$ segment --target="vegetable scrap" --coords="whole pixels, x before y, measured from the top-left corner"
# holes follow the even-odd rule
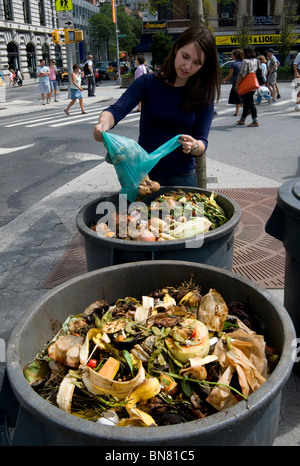
[[[123,214],[114,212],[111,214],[107,222],[99,220],[96,225],[91,225],[92,230],[103,236],[114,238],[127,240],[148,241],[164,241],[182,239],[204,234],[221,226],[229,220],[224,211],[216,202],[217,194],[212,192],[209,196],[196,192],[186,192],[180,189],[160,195],[148,205],[143,203],[134,203],[129,206],[128,213]],[[145,179],[145,185],[141,186],[146,195],[157,190],[157,186],[153,187],[156,183]]]
[[[264,383],[276,366],[278,358],[275,349],[267,346],[263,335],[257,333],[255,317],[244,303],[232,302],[227,304],[217,290],[211,288],[204,296],[200,286],[194,283],[192,276],[189,281],[181,283],[178,287],[166,286],[139,298],[130,297],[120,298],[111,306],[104,300],[98,300],[87,307],[81,314],[69,316],[53,339],[44,346],[34,359],[24,369],[24,375],[31,386],[42,398],[68,413],[93,422],[111,426],[151,427],[178,424],[207,417],[245,400]]]

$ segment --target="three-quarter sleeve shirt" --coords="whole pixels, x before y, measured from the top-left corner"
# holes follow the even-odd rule
[[[214,111],[214,105],[212,104],[206,108],[200,107],[188,112],[182,110],[182,105],[185,99],[186,87],[176,87],[169,85],[153,74],[145,74],[135,80],[117,101],[105,110],[112,113],[116,125],[123,118],[140,102],[142,103],[141,111],[138,143],[149,153],[153,151],[176,135],[187,134],[198,140],[202,141],[207,148],[208,138]],[[172,176],[190,172],[195,169],[195,158],[191,155],[183,153],[181,144],[177,149],[161,159],[151,172],[149,176]]]

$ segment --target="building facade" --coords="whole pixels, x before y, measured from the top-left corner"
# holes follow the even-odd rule
[[[219,53],[222,61],[231,56],[231,51],[239,45],[237,37],[239,30],[240,32],[247,23],[247,34],[250,34],[251,42],[257,51],[264,53],[267,48],[271,47],[275,49],[278,45],[278,40],[281,30],[282,13],[288,9],[290,4],[290,0],[238,0],[229,3],[215,0],[211,0],[211,7],[205,19],[214,32]],[[156,19],[143,19],[143,35],[140,43],[135,52],[144,53],[146,56],[150,54],[150,46],[153,34],[158,31],[163,31],[172,36],[175,37],[190,25],[190,14],[189,5],[184,3],[180,0],[170,0],[169,5],[159,6]],[[298,36],[295,46],[295,51],[300,51],[300,22],[298,19],[294,25],[294,32]],[[300,0],[296,0],[299,18],[300,16]]]
[[[50,58],[55,59],[57,67],[64,69],[67,65],[66,49],[64,45],[55,45],[52,41],[52,31],[57,28],[57,14],[55,6],[55,0],[0,0],[0,70],[4,76],[8,74],[9,69],[19,69],[25,79],[34,77],[36,68],[43,57],[48,64]],[[79,62],[83,61],[88,53],[93,53],[95,46],[90,43],[88,21],[92,15],[99,11],[98,6],[83,0],[73,0],[73,9],[74,27],[84,31],[84,42],[79,44],[74,47],[73,60]]]

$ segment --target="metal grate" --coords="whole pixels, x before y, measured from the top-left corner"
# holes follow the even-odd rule
[[[278,188],[241,188],[239,189],[219,189],[215,191],[234,200],[240,205],[242,213],[240,222],[235,231],[233,271],[257,283],[265,288],[273,289],[284,288],[285,251],[282,243],[265,232],[265,225],[276,204]],[[87,271],[83,236],[78,233],[70,244],[66,251],[44,283],[41,288],[51,289],[58,285]]]

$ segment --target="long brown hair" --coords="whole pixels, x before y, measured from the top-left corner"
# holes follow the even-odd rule
[[[219,75],[220,69],[218,61],[218,56],[214,38],[208,29],[196,26],[187,29],[176,39],[162,67],[160,77],[170,84],[174,84],[176,79],[176,72],[174,64],[176,53],[179,49],[190,43],[195,43],[200,55],[200,51],[203,51],[205,58],[203,66],[192,76],[190,76],[185,87],[186,91],[186,97],[182,109],[188,111],[201,107],[207,107],[220,97],[220,80]]]

